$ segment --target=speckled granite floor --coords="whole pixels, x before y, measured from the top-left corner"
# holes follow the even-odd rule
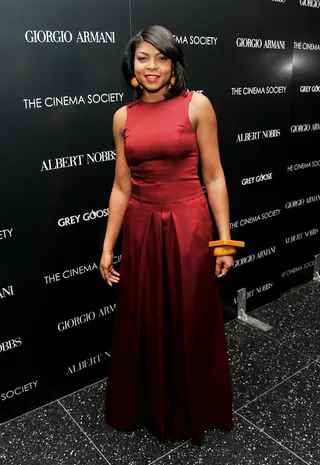
[[[203,445],[199,448],[188,442],[161,444],[143,429],[132,433],[120,433],[107,426],[103,420],[102,410],[105,380],[84,389],[0,426],[0,465],[139,465],[156,463],[161,465],[252,465],[277,464],[281,465],[320,464],[320,284],[312,282],[251,313],[255,317],[270,324],[273,328],[267,333],[234,320],[226,324],[226,330],[233,383],[234,411],[234,429],[230,432],[215,430],[206,432]]]

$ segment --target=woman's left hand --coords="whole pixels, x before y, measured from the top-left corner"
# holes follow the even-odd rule
[[[229,269],[234,267],[234,260],[232,255],[228,255],[224,256],[220,256],[216,258],[215,274],[217,278],[221,278],[225,276],[228,273]]]

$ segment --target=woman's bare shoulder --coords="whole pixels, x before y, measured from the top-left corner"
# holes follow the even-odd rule
[[[123,132],[124,127],[126,122],[127,114],[127,109],[125,104],[124,106],[123,106],[116,110],[113,116],[113,126],[115,131],[118,131]]]
[[[197,119],[203,118],[203,117],[211,115],[212,117],[212,113],[215,114],[214,109],[208,97],[198,92],[194,92],[191,99],[192,108],[192,112]]]

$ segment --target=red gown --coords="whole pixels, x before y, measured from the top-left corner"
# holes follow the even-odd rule
[[[214,257],[207,243],[213,239],[213,229],[207,202],[202,190],[198,175],[199,154],[195,134],[188,116],[188,107],[193,93],[187,91],[179,97],[152,103],[137,101],[127,106],[127,119],[124,131],[126,160],[131,169],[132,181],[132,196],[124,217],[122,255],[117,306],[114,317],[113,337],[106,393],[105,414],[107,424],[127,432],[146,425],[163,443],[168,438],[172,440],[192,439],[195,444],[201,444],[203,431],[210,428],[232,429],[232,405],[228,358],[219,288],[214,279]]]

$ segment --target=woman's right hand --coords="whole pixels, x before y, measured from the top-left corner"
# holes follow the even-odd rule
[[[113,265],[113,253],[109,252],[103,252],[102,255],[100,263],[100,271],[103,278],[108,284],[108,285],[112,287],[112,283],[118,283],[120,279],[120,274],[114,270]]]

